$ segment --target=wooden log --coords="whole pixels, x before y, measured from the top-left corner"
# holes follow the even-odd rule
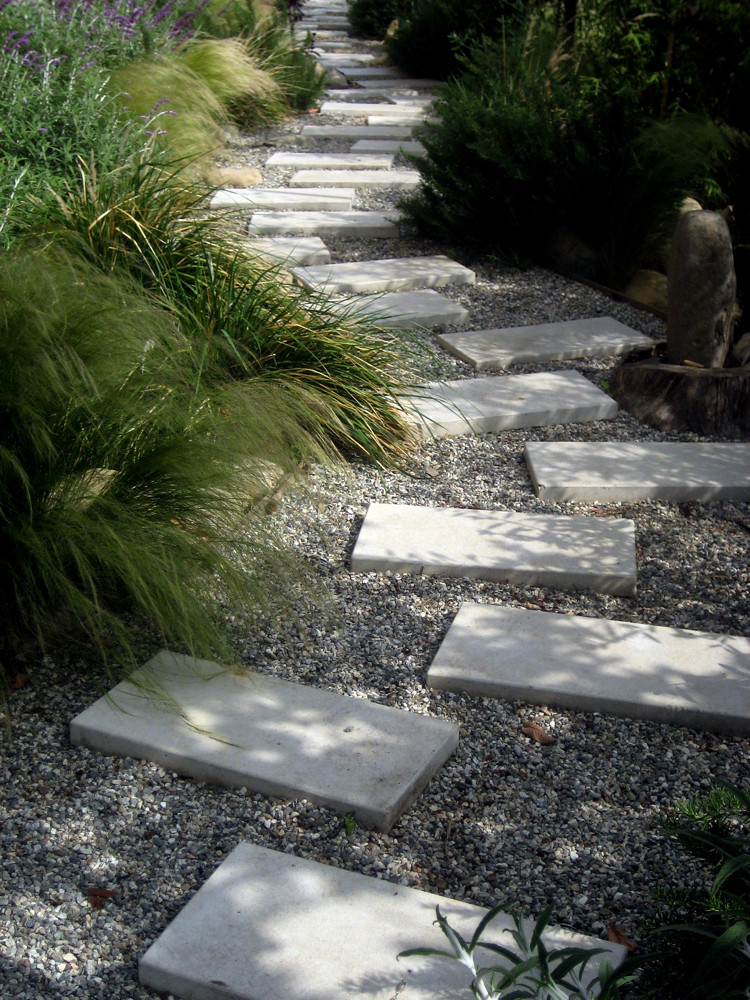
[[[630,355],[614,372],[610,385],[610,391],[620,406],[641,422],[664,431],[687,431],[702,435],[750,441],[750,366],[739,368],[709,369],[684,365],[672,365],[652,357],[644,359]]]

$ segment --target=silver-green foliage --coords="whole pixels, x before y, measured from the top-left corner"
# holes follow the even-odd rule
[[[543,940],[543,933],[548,923],[552,908],[548,907],[536,921],[529,936],[524,919],[512,913],[514,927],[503,930],[512,938],[514,947],[508,947],[481,939],[490,922],[504,913],[500,905],[490,909],[477,926],[470,940],[466,941],[448,922],[437,906],[437,923],[451,946],[451,951],[429,948],[410,949],[401,953],[398,958],[413,956],[436,956],[459,962],[471,973],[470,989],[477,1000],[594,1000],[616,1000],[620,986],[632,978],[633,960],[615,969],[609,959],[603,959],[595,976],[585,977],[586,966],[596,956],[604,953],[605,949],[595,948],[590,949],[567,947],[549,951]],[[478,965],[478,950],[481,954],[480,961],[487,961],[487,956],[499,956],[503,964]]]

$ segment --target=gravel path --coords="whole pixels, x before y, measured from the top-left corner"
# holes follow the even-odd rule
[[[137,959],[236,844],[243,840],[479,904],[521,905],[535,911],[554,903],[554,921],[600,936],[613,919],[637,940],[652,910],[651,893],[659,884],[684,884],[700,874],[660,834],[659,819],[670,802],[707,791],[718,778],[739,781],[748,775],[748,740],[589,713],[430,692],[424,686],[425,673],[461,602],[469,600],[737,634],[748,634],[747,555],[750,527],[748,503],[556,504],[535,499],[522,458],[524,440],[699,440],[649,430],[622,413],[612,422],[513,431],[480,439],[446,439],[419,446],[407,472],[383,472],[355,464],[345,472],[312,471],[306,490],[283,498],[278,515],[289,541],[323,578],[339,614],[332,623],[301,607],[302,627],[252,629],[239,618],[226,623],[245,663],[268,674],[456,721],[461,733],[459,749],[388,835],[346,826],[330,809],[197,784],[148,763],[106,758],[68,743],[68,721],[101,693],[107,679],[61,654],[39,664],[32,683],[11,696],[13,739],[0,747],[0,996],[13,1000],[67,996],[103,1000],[147,1000],[155,995],[137,985]],[[616,597],[474,581],[348,573],[347,560],[369,500],[630,517],[636,524],[639,583],[636,597]],[[449,290],[472,310],[472,327],[503,326],[608,313],[646,333],[659,334],[658,321],[541,269],[517,270],[484,261],[465,261],[477,269],[477,286]],[[406,237],[403,241],[327,240],[335,260],[446,251],[425,241]],[[260,166],[275,146],[293,148],[304,117],[264,135],[237,139],[229,150],[232,162]],[[607,360],[514,366],[513,372],[575,368],[605,386],[612,366]],[[558,741],[544,748],[520,734],[521,723],[539,716]],[[397,195],[384,192],[359,195],[357,208],[391,207]],[[435,367],[444,375],[474,375],[470,368],[444,356]],[[289,171],[267,171],[266,183],[283,183]],[[349,145],[320,141],[311,149],[347,149]],[[112,898],[96,900],[89,889],[113,890]]]

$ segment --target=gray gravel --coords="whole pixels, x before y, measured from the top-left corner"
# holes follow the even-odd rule
[[[660,834],[659,819],[674,800],[704,792],[718,779],[746,779],[749,741],[653,723],[427,691],[424,674],[462,601],[469,600],[737,634],[748,633],[747,555],[750,526],[748,503],[559,504],[535,499],[522,458],[524,440],[654,440],[697,439],[655,432],[621,414],[612,422],[513,431],[490,437],[447,439],[421,444],[405,471],[380,472],[356,463],[343,472],[312,470],[305,489],[283,498],[277,515],[288,539],[325,583],[338,613],[332,622],[301,606],[301,626],[254,628],[238,617],[226,622],[243,662],[269,674],[455,721],[462,731],[458,750],[389,834],[345,829],[341,817],[327,808],[201,785],[149,763],[110,759],[68,743],[68,721],[101,694],[107,679],[96,670],[59,652],[38,665],[33,683],[11,696],[12,740],[1,745],[0,996],[9,1000],[55,997],[146,1000],[154,995],[137,984],[137,959],[236,844],[244,840],[392,881],[483,904],[523,906],[535,912],[552,902],[555,921],[600,936],[613,919],[637,940],[653,910],[650,895],[659,884],[686,884],[700,875]],[[617,597],[484,582],[348,572],[348,557],[369,500],[630,517],[636,524],[639,583],[636,597]],[[477,261],[478,285],[449,291],[472,309],[472,326],[504,326],[607,313],[647,333],[659,335],[659,321],[538,268],[525,271]],[[423,240],[328,242],[336,260],[441,251]],[[273,148],[298,132],[303,122],[295,121],[262,136],[235,141],[231,160],[262,164]],[[611,361],[514,366],[513,372],[577,368],[594,382],[607,384]],[[520,734],[521,723],[539,717],[558,742],[544,748]],[[474,375],[468,367],[443,355],[436,366],[443,375]],[[362,194],[359,207],[393,206],[393,193]],[[115,891],[99,910],[89,904],[90,887]],[[322,140],[315,148],[341,148]]]

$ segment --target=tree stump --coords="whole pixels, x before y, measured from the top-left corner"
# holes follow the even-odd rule
[[[664,431],[687,431],[702,435],[750,441],[750,367],[711,369],[666,363],[655,356],[644,357],[644,352],[632,352],[614,372],[610,390],[620,406],[641,422]]]

